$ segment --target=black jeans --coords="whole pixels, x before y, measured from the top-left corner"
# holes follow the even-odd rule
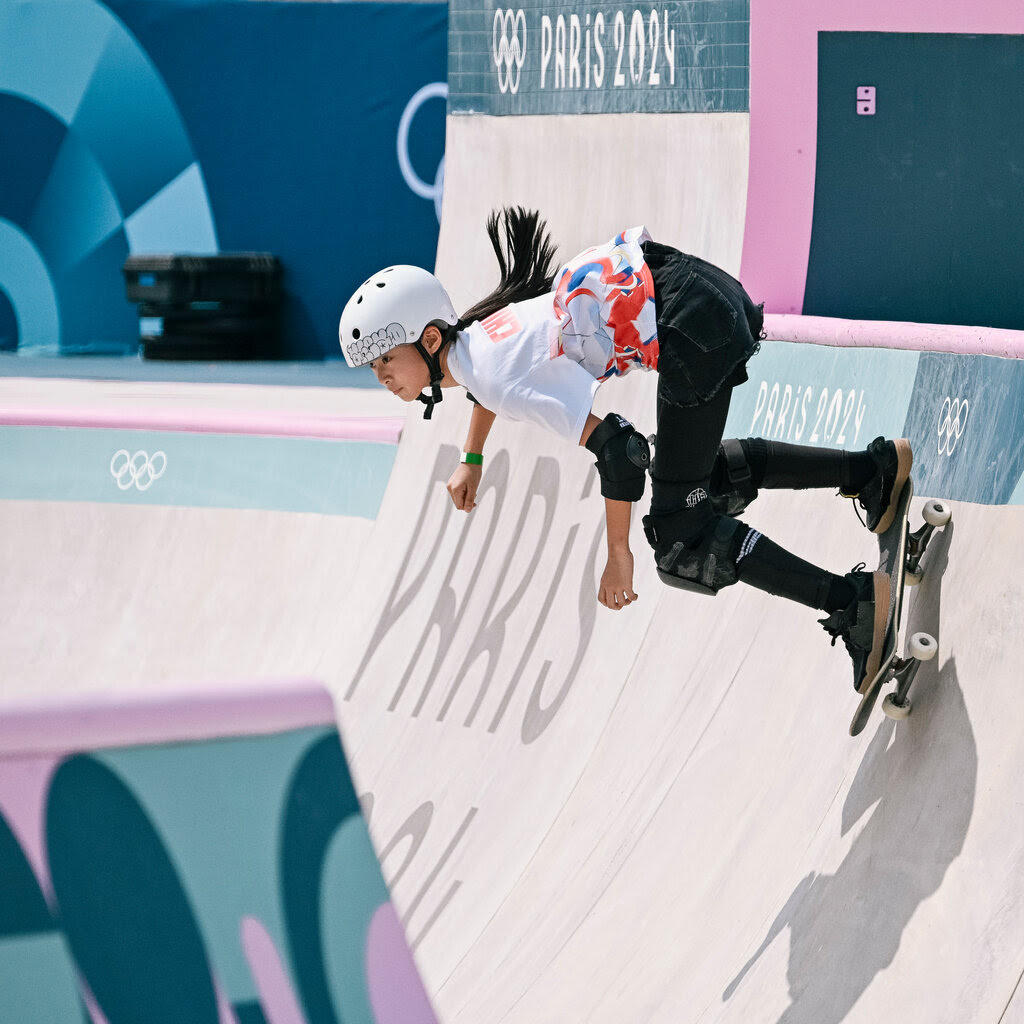
[[[659,350],[659,401],[687,408],[710,402],[725,385],[734,386],[747,380],[745,363],[758,349],[764,314],[737,281],[721,269],[698,258],[654,242],[646,242],[642,247],[654,284]]]
[[[657,410],[657,440],[652,468],[652,513],[677,511],[682,507],[687,496],[699,488],[710,491],[710,479],[723,435],[731,400],[732,386],[723,386],[709,402],[690,407],[680,407],[661,395],[660,380]],[[704,523],[711,515],[710,502],[705,499],[695,504],[695,526]]]

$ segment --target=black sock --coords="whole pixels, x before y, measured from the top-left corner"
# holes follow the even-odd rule
[[[779,489],[837,488],[846,493],[858,493],[875,473],[875,463],[866,451],[852,453],[839,450],[796,445],[759,438],[749,438],[741,441],[750,469],[753,486],[760,488]]]
[[[846,478],[841,489],[848,494],[858,494],[868,482],[876,473],[876,465],[871,456],[867,451],[852,453],[848,453],[846,463]]]
[[[782,548],[768,538],[751,531],[743,545],[737,565],[738,580],[765,592],[788,599],[815,609],[832,611],[827,606],[831,596],[834,576]]]
[[[852,585],[842,576],[830,574],[831,578],[825,603],[822,610],[830,613],[847,608],[856,597],[856,593]]]

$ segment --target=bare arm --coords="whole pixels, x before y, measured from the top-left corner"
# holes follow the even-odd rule
[[[633,587],[634,560],[629,544],[629,534],[631,514],[631,503],[605,498],[607,537],[607,563],[599,586],[598,599],[601,604],[613,610],[618,610],[638,599]]]
[[[463,448],[465,452],[483,453],[487,437],[496,418],[495,414],[479,404],[474,404],[473,410],[465,444]]]
[[[607,561],[598,590],[598,599],[601,604],[613,610],[619,610],[638,599],[633,589],[633,576],[634,562],[629,543],[629,533],[631,521],[631,503],[605,498]],[[602,421],[591,412],[582,433],[579,444],[583,447],[593,431]]]
[[[468,513],[476,507],[476,496],[482,476],[482,465],[460,463],[448,481],[447,489],[457,509]],[[495,419],[495,414],[478,404],[474,404],[467,436],[463,448],[464,452],[483,455],[485,443]]]

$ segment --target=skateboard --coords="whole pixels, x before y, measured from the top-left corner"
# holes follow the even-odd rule
[[[921,663],[931,659],[937,653],[937,643],[929,633],[916,632],[908,639],[904,656],[898,654],[900,624],[906,584],[918,585],[923,577],[921,561],[935,530],[944,526],[951,520],[951,510],[946,503],[934,499],[926,503],[923,510],[924,524],[912,534],[909,528],[909,510],[913,492],[913,480],[908,478],[902,492],[893,522],[879,537],[879,570],[890,576],[890,599],[881,660],[878,670],[865,690],[850,727],[850,736],[856,736],[865,728],[882,688],[891,680],[896,680],[896,689],[883,700],[883,711],[890,718],[901,719],[910,714],[911,706],[908,694]]]

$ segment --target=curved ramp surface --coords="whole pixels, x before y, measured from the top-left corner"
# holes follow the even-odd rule
[[[638,529],[634,535],[639,603],[616,615],[594,601],[604,555],[601,504],[590,457],[528,427],[499,425],[491,436],[480,506],[467,518],[453,511],[444,489],[463,442],[469,404],[446,400],[430,425],[411,414],[375,521],[290,511],[131,507],[10,501],[0,506],[9,530],[2,557],[25,587],[6,607],[3,654],[13,683],[99,689],[114,675],[138,687],[158,678],[306,674],[329,681],[383,871],[434,1005],[444,1022],[651,1024],[655,1022],[1013,1024],[1024,1021],[1023,723],[1015,712],[1021,647],[1022,362],[996,358],[766,344],[734,401],[728,433],[859,448],[878,434],[908,434],[915,443],[917,493],[954,503],[954,524],[932,547],[924,585],[911,596],[906,628],[936,635],[940,654],[919,673],[912,716],[897,725],[878,715],[855,741],[846,734],[855,705],[845,653],[830,647],[812,612],[737,586],[709,602],[661,587]],[[447,184],[438,269],[461,307],[492,285],[483,221],[490,207],[508,201],[541,207],[566,255],[641,220],[659,237],[737,271],[753,240],[772,258],[786,231],[754,232],[747,202],[750,116],[732,113],[449,118]],[[762,494],[745,518],[778,542],[838,572],[875,557],[875,545],[846,504],[824,492]],[[653,380],[634,377],[602,390],[601,401],[653,431]]]
[[[847,734],[856,705],[847,655],[831,646],[811,611],[738,586],[709,601],[661,587],[636,522],[637,604],[616,614],[594,600],[604,556],[601,501],[590,457],[529,427],[499,424],[490,437],[480,505],[468,518],[452,510],[444,486],[464,441],[468,407],[447,401],[427,426],[412,412],[358,578],[362,600],[353,617],[357,657],[333,678],[357,773],[376,793],[398,793],[375,824],[378,842],[409,831],[419,861],[393,885],[437,1011],[445,1021],[829,1024],[888,1021],[1004,1024],[1024,1016],[1023,821],[1024,728],[1014,712],[1022,648],[1017,626],[1024,608],[1017,543],[1024,499],[1024,360],[881,348],[843,349],[766,342],[734,399],[726,434],[859,449],[877,435],[910,436],[916,452],[914,522],[927,496],[952,502],[954,522],[931,546],[923,585],[909,595],[904,632],[928,631],[938,638],[939,654],[918,673],[912,715],[898,725],[878,713],[859,738]],[[793,267],[786,231],[751,231],[766,215],[764,132],[793,149],[787,119],[723,112],[706,114],[449,116],[445,200],[436,270],[462,309],[493,287],[495,271],[482,226],[488,210],[508,202],[537,207],[548,217],[562,258],[641,221],[661,240],[766,281],[779,248]],[[848,505],[828,492],[764,493],[743,518],[783,546],[835,572],[877,560],[877,546]],[[654,380],[632,377],[601,389],[599,414],[612,408],[654,431]]]
[[[282,679],[287,667],[345,655],[344,610],[351,598],[351,575],[379,505],[400,427],[390,403],[350,401],[356,419],[336,414],[344,393],[134,386],[10,380],[0,387],[0,552],[5,584],[0,603],[0,861],[0,1018],[23,1022],[179,1020],[225,1024],[327,1024],[342,1020],[378,1024],[435,1020],[366,830],[375,796],[353,788],[329,691],[305,679],[225,685],[223,679]]]
[[[408,801],[431,806],[435,826],[459,840],[435,885],[450,896],[416,954],[445,1021],[880,1021],[1002,1021],[1024,968],[1022,808],[1024,729],[1014,712],[1021,649],[1016,626],[1024,606],[1015,553],[1021,509],[957,502],[953,522],[929,549],[925,581],[910,595],[906,629],[936,635],[940,654],[918,673],[911,716],[898,725],[879,714],[857,740],[846,733],[856,703],[845,653],[831,648],[812,612],[739,586],[708,600],[661,588],[636,537],[639,603],[618,614],[599,608],[593,597],[603,560],[600,503],[585,454],[553,451],[541,433],[512,425],[492,435],[483,499],[469,518],[448,509],[443,484],[457,457],[460,423],[408,426],[361,578],[389,581],[365,616],[366,652],[337,693],[352,736],[356,772],[381,792],[400,783]],[[845,503],[828,493],[764,493],[745,516],[754,526],[804,555],[840,571],[876,557],[876,545]],[[615,404],[643,423],[643,384]],[[406,902],[407,919],[425,910]]]
[[[603,556],[603,517],[590,458],[530,428],[499,424],[491,438],[481,504],[468,518],[452,510],[443,486],[458,456],[469,403],[445,402],[430,425],[410,416],[377,516],[41,498],[0,502],[8,587],[2,631],[6,699],[44,690],[63,695],[141,691],[170,679],[315,673],[329,681],[385,878],[439,1018],[445,1021],[831,1021],[1006,1022],[1019,1018],[1024,936],[1021,832],[1024,752],[1015,702],[1020,654],[1019,507],[967,501],[978,464],[1000,463],[1002,495],[1019,496],[1013,433],[986,425],[940,456],[921,416],[934,375],[893,373],[879,385],[878,363],[916,353],[834,353],[814,347],[799,360],[800,379],[863,403],[856,444],[893,422],[915,424],[919,468],[954,505],[954,524],[932,545],[924,584],[912,595],[907,628],[937,635],[940,655],[919,674],[911,718],[897,725],[879,715],[858,740],[846,736],[855,701],[845,655],[829,646],[812,613],[737,586],[707,601],[661,587],[636,535],[638,604],[617,615],[597,607],[594,596]],[[844,502],[822,492],[763,493],[746,517],[772,538],[839,571],[874,557],[875,545]],[[730,433],[747,434],[790,369],[794,346],[766,345],[733,409]],[[630,379],[601,398],[649,427],[654,379]],[[1014,363],[988,359],[968,376],[1003,377],[998,406],[1012,411]],[[56,451],[64,433],[44,426]]]

